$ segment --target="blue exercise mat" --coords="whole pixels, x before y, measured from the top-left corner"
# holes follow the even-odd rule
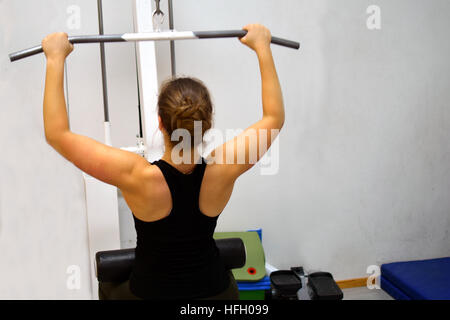
[[[384,264],[381,267],[381,279],[380,283],[383,290],[390,294],[393,298],[401,300],[450,300],[450,257],[445,258],[403,262]]]
[[[388,280],[382,276],[380,278],[380,284],[382,289],[386,292],[393,298],[396,300],[410,300],[412,299],[408,296],[401,290],[394,285]]]

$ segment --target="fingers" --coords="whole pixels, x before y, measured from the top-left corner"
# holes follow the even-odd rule
[[[256,23],[257,24],[248,24],[241,28],[244,30],[251,31],[249,30],[256,29],[262,29],[269,30],[264,25]]]
[[[50,39],[54,38],[63,37],[68,38],[68,37],[67,33],[63,32],[54,32],[56,33],[51,33],[47,35],[44,39]]]
[[[252,24],[248,24],[243,27],[241,28],[244,30],[248,31],[252,28]]]
[[[251,26],[252,25],[245,25],[247,26],[243,26],[242,29],[243,30],[247,31],[247,34],[244,36],[238,39],[241,41],[241,42],[245,44],[247,39],[248,31],[250,30]]]
[[[68,34],[64,32],[58,32],[47,35],[42,41],[42,47],[45,54],[47,58],[52,57],[66,57],[72,52],[74,48],[73,44],[69,42],[68,38]]]
[[[255,26],[257,26],[257,24],[248,24],[243,27],[242,26],[242,30],[248,31],[247,32],[247,34],[243,37],[238,39],[244,44],[247,44],[248,42],[248,36],[251,30],[255,29]]]
[[[258,31],[266,33],[270,33],[270,30],[268,28],[261,24],[249,24],[242,27],[242,30],[246,30],[247,32],[254,31]]]
[[[242,37],[237,38],[240,39],[238,40],[245,44],[247,40],[247,35],[246,35]],[[248,30],[247,33],[248,35]],[[244,28],[243,30],[245,30]]]
[[[243,37],[238,39],[244,44],[257,52],[260,48],[265,48],[270,45],[271,35],[269,29],[264,26],[260,24],[247,24],[242,29],[247,31],[247,34]]]

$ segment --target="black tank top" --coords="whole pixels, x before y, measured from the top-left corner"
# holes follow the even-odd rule
[[[145,299],[179,299],[200,298],[215,295],[225,290],[229,284],[229,277],[214,240],[213,235],[217,222],[218,217],[208,217],[199,210],[199,199],[200,189],[206,166],[203,158],[202,163],[197,165],[190,174],[184,174],[163,160],[159,160],[152,163],[160,168],[170,189],[172,200],[172,210],[168,216],[160,220],[152,222],[144,222],[133,215],[137,236],[136,256],[135,263],[130,279],[130,290],[136,296]]]

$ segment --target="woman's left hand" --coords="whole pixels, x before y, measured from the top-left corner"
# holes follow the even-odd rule
[[[61,32],[53,33],[45,37],[42,41],[42,47],[45,54],[47,60],[52,59],[60,59],[64,60],[73,50],[73,45],[68,41],[68,37],[67,33]]]

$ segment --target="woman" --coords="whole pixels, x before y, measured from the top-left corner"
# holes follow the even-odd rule
[[[229,201],[236,179],[255,164],[250,158],[259,160],[267,149],[262,147],[256,155],[251,155],[250,140],[244,137],[256,132],[257,146],[261,146],[259,139],[264,139],[268,148],[284,122],[284,109],[281,90],[270,47],[271,32],[262,25],[251,24],[244,27],[249,33],[239,40],[256,52],[259,61],[262,83],[263,116],[255,123],[238,136],[215,149],[210,156],[217,160],[207,164],[194,150],[195,144],[191,143],[190,150],[183,149],[183,162],[175,161],[171,155],[175,145],[171,138],[176,129],[186,129],[190,134],[194,135],[194,121],[201,121],[203,133],[211,127],[212,107],[208,91],[200,81],[189,78],[172,79],[162,86],[158,101],[159,127],[164,136],[165,152],[161,160],[150,164],[144,158],[132,153],[104,145],[87,137],[72,133],[69,129],[63,89],[64,61],[73,49],[64,32],[48,35],[41,43],[47,60],[44,101],[44,123],[46,140],[54,149],[84,172],[104,182],[115,186],[120,189],[133,214],[137,235],[136,260],[130,280],[120,284],[106,284],[100,288],[100,299],[160,299],[185,298],[236,299],[238,295],[236,283],[230,271],[225,270],[212,237],[219,216]],[[237,161],[238,152],[244,152],[245,161]],[[244,139],[243,150],[238,150],[238,139]]]

